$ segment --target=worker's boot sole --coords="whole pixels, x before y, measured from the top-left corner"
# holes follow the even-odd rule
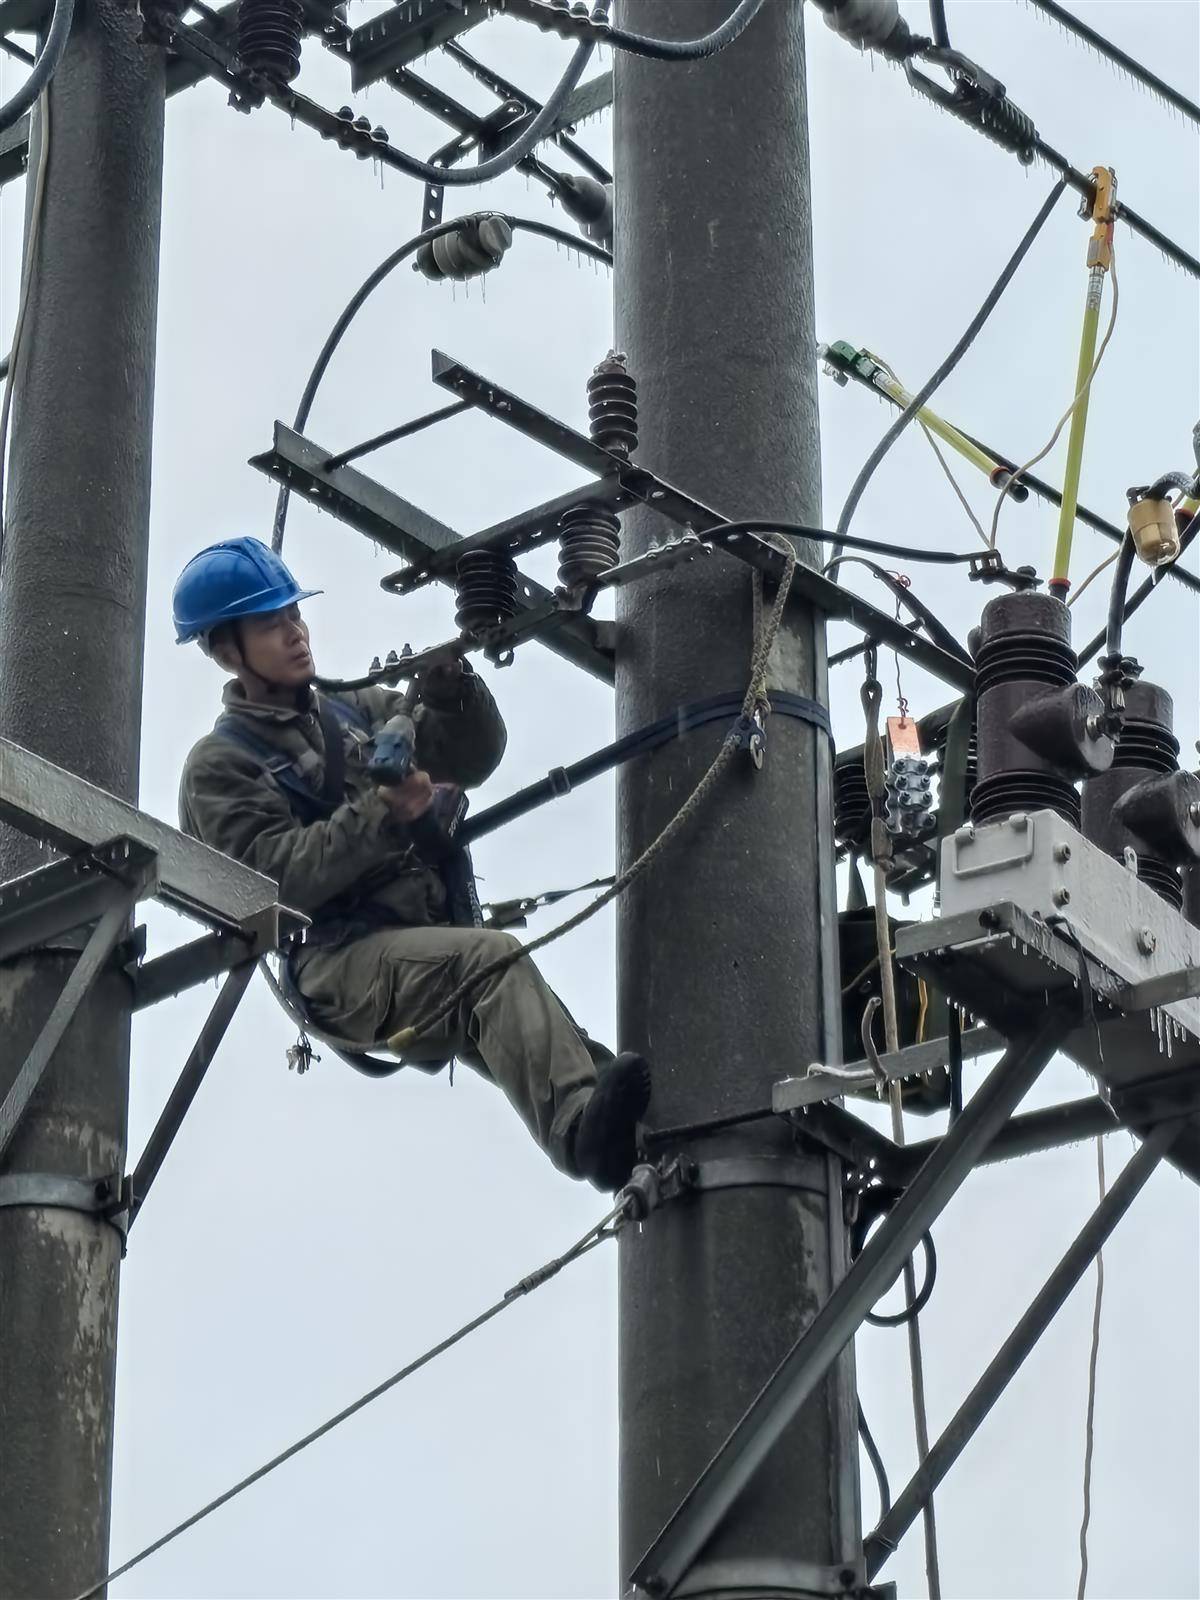
[[[651,1099],[651,1077],[649,1064],[639,1055],[625,1051],[600,1073],[596,1087],[581,1115],[574,1140],[575,1165],[579,1175],[604,1191],[613,1192],[626,1182],[637,1160],[636,1129]]]

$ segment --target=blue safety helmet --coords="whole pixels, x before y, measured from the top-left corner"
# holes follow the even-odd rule
[[[241,537],[208,546],[187,563],[176,584],[173,596],[173,616],[178,644],[202,639],[216,626],[242,617],[279,611],[323,591],[302,590],[282,559],[257,538]]]

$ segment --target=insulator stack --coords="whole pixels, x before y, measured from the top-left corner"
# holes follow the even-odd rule
[[[971,817],[976,825],[1001,820],[1019,812],[1052,810],[1077,827],[1080,821],[1080,799],[1075,780],[1107,769],[1112,759],[1112,743],[1103,733],[1103,703],[1096,691],[1077,682],[1077,658],[1070,644],[1070,615],[1066,607],[1050,595],[1026,592],[1000,596],[985,607],[976,648],[978,778],[971,797]]]
[[[514,616],[517,612],[518,580],[514,561],[506,552],[484,549],[466,552],[458,561],[456,571],[456,624],[462,631],[477,632],[494,626]]]
[[[303,24],[303,8],[299,0],[239,0],[237,51],[244,66],[278,82],[289,83],[299,74]]]
[[[559,519],[559,582],[566,588],[592,582],[618,563],[620,556],[621,526],[619,516],[601,505],[588,504],[568,509]],[[587,384],[591,439],[612,454],[628,459],[636,447],[638,411],[636,384],[626,368],[624,356],[612,351],[595,369]]]
[[[1125,714],[1117,737],[1112,769],[1090,780],[1084,787],[1083,830],[1088,839],[1119,860],[1131,849],[1136,853],[1138,877],[1176,909],[1184,904],[1184,884],[1177,867],[1195,862],[1200,851],[1200,779],[1178,770],[1179,744],[1173,733],[1173,702],[1167,690],[1145,681],[1134,681],[1125,690]]]
[[[621,528],[619,516],[601,506],[583,505],[564,512],[560,519],[558,581],[567,588],[595,579],[618,563],[620,552]]]
[[[607,358],[596,367],[587,384],[591,436],[594,442],[615,455],[630,457],[638,444],[638,407],[636,383],[627,370],[625,355],[611,351]]]
[[[837,843],[852,853],[859,853],[869,842],[872,811],[866,776],[865,763],[861,754],[837,760],[834,775],[834,835]]]

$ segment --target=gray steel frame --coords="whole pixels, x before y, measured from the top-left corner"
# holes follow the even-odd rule
[[[300,930],[306,919],[278,905],[276,884],[10,741],[0,739],[0,816],[27,834],[73,854],[0,885],[0,962],[73,937],[69,948],[77,948],[79,928],[89,928],[80,955],[0,1108],[0,1163],[66,1031],[96,981],[124,939],[137,902],[155,896],[207,924],[214,931],[149,963],[129,959],[124,966],[133,987],[132,1008],[136,1011],[224,972],[229,974],[136,1167],[118,1197],[86,1206],[112,1219],[121,1208],[131,1224],[163,1162],[261,956]],[[25,1186],[11,1204],[59,1203],[35,1197],[76,1181],[47,1174],[41,1188]]]
[[[1082,1229],[895,1502],[865,1542],[867,1577],[874,1577],[896,1549],[899,1542],[964,1449],[1067,1298],[1184,1127],[1182,1119],[1159,1124],[1148,1135]]]
[[[631,1574],[629,1583],[655,1597],[670,1595],[789,1424],[912,1253],[923,1234],[944,1208],[1050,1059],[1072,1019],[1063,1013],[1050,1013],[1036,1032],[1013,1043],[915,1176],[908,1188],[733,1430]]]

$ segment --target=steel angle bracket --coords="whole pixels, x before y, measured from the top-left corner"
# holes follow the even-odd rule
[[[730,519],[639,465],[609,452],[589,438],[437,349],[433,353],[433,381],[470,404],[548,448],[603,481],[615,482],[628,496],[778,582],[786,568],[785,558],[769,542],[754,535],[737,533],[708,535]],[[904,623],[802,564],[796,566],[792,582],[792,597],[822,611],[827,617],[844,620],[960,690],[970,690],[974,677],[971,665],[912,632]]]
[[[453,587],[458,556],[477,544],[350,465],[327,469],[331,452],[277,421],[273,449],[251,459],[251,465],[333,515],[418,569],[433,559],[432,577]],[[611,684],[616,672],[610,625],[561,608],[549,590],[522,575],[518,584],[516,617],[487,637],[487,648],[503,647],[505,641],[535,635],[549,650]],[[515,525],[533,523],[539,530],[536,543],[550,537],[548,521],[559,501],[486,532],[501,541],[520,535]],[[384,587],[404,576],[395,574],[384,580]]]
[[[136,888],[140,896],[154,893],[156,885],[156,852],[126,836],[88,848],[0,885],[0,962],[49,943],[100,918],[116,900],[127,905],[130,888]]]
[[[351,87],[357,91],[385,76],[393,69],[404,66],[446,44],[493,14],[492,0],[400,0],[383,13],[351,31],[347,39],[345,51],[351,66]]]
[[[6,1152],[62,1040],[103,971],[107,967],[128,926],[136,901],[153,892],[157,885],[157,859],[154,852],[129,841],[118,841],[116,846],[126,845],[125,868],[98,920],[91,929],[86,942],[25,1059],[12,1079],[0,1107],[0,1161]]]
[[[772,1087],[772,1109],[781,1116],[799,1113],[809,1106],[845,1096],[871,1094],[879,1083],[875,1070],[866,1060],[835,1067],[815,1063],[803,1074],[782,1079]],[[901,1081],[945,1069],[949,1059],[949,1041],[943,1036],[878,1056],[879,1066],[887,1081]],[[973,1059],[1003,1048],[1004,1038],[994,1029],[981,1026],[964,1031],[962,1044],[964,1059]]]

